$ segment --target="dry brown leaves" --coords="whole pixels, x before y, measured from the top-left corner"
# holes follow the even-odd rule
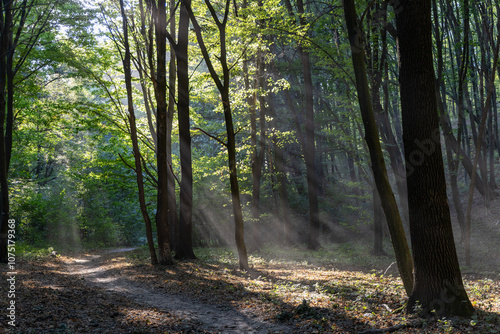
[[[108,271],[134,281],[143,286],[170,294],[182,295],[221,308],[227,307],[252,313],[267,321],[289,325],[297,333],[357,333],[375,329],[391,329],[398,333],[434,333],[439,332],[462,333],[495,333],[500,326],[500,284],[498,280],[483,278],[465,278],[466,286],[471,300],[479,312],[471,319],[445,319],[424,321],[403,313],[393,312],[404,305],[406,298],[399,279],[370,272],[340,270],[295,263],[282,263],[263,260],[253,261],[251,272],[242,272],[236,269],[235,264],[216,260],[204,260],[184,261],[170,267],[155,267],[145,264],[143,260],[131,259],[121,254],[111,254],[104,259]],[[17,290],[16,298],[18,325],[22,333],[187,333],[206,332],[195,323],[190,323],[166,311],[132,303],[125,295],[109,292],[89,285],[67,272],[63,263],[71,258],[47,259],[19,262]],[[4,311],[7,305],[5,284],[2,284],[0,307]],[[0,331],[7,328],[5,314],[0,314]]]

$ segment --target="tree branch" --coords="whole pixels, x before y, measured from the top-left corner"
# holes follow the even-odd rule
[[[200,128],[196,127],[195,126],[194,130],[198,130],[200,131],[209,137],[217,141],[224,146],[227,147],[227,143],[226,143],[214,135],[211,134]]]

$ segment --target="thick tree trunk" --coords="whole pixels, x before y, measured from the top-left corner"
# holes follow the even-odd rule
[[[411,237],[414,263],[414,286],[407,305],[407,312],[420,312],[425,315],[435,314],[439,316],[471,316],[473,309],[464,288],[456,253],[446,192],[446,185],[440,140],[432,53],[431,24],[431,0],[414,1],[404,0],[394,5],[396,16],[400,54],[400,78],[404,149],[407,166],[407,179]]]
[[[181,8],[179,23],[179,30],[178,45],[176,50],[178,79],[178,111],[179,133],[180,149],[181,171],[182,177],[180,187],[180,220],[179,224],[180,230],[180,238],[176,250],[176,258],[184,258],[195,259],[192,242],[192,218],[193,196],[192,186],[193,186],[191,146],[191,141],[189,111],[189,84],[188,61],[188,51],[189,15],[183,1]]]

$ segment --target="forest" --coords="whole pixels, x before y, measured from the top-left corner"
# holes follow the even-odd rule
[[[500,326],[500,146],[496,85],[500,83],[500,1],[438,0],[329,0],[2,0],[0,20],[0,263],[0,332],[18,333],[497,333]]]

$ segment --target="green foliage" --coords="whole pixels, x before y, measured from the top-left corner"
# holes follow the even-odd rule
[[[55,248],[51,247],[37,247],[29,243],[21,242],[17,243],[16,244],[16,256],[18,256],[24,259],[30,259],[28,260],[44,258],[50,255],[51,255]]]
[[[40,188],[42,187],[31,187],[27,186],[21,191],[16,193],[12,201],[12,215],[18,223],[19,229],[19,240],[27,244],[37,247],[42,247],[48,245],[53,245],[63,248],[78,248],[80,236],[76,221],[75,199],[74,194],[59,186]]]
[[[312,66],[318,172],[321,177],[320,216],[326,242],[371,232],[367,227],[372,221],[371,189],[368,183],[371,178],[355,92],[349,45],[344,31],[342,6],[338,2],[307,4],[301,25],[297,13],[290,13],[280,0],[253,2],[238,7],[238,13],[231,7],[227,24],[228,58],[230,65],[230,97],[236,131],[238,173],[247,232],[257,223],[264,243],[279,238],[281,231],[275,144],[283,153],[290,223],[299,243],[308,236],[308,206],[306,169],[299,135],[304,132],[303,105],[304,88],[298,46],[309,52]],[[19,73],[23,76],[16,85],[14,148],[10,172],[13,214],[22,221],[22,237],[37,246],[47,240],[68,240],[72,232],[83,245],[140,244],[144,242],[144,227],[138,205],[134,171],[129,168],[134,162],[129,137],[121,61],[121,20],[117,1],[104,1],[101,8],[87,3],[84,9],[77,1],[51,1],[56,6],[49,26],[40,34],[40,41],[31,51]],[[194,202],[194,240],[197,245],[231,245],[233,241],[232,212],[227,163],[225,126],[218,92],[202,59],[194,33],[190,33],[189,63]],[[156,62],[154,51],[151,61],[142,59],[143,81],[134,73],[134,106],[136,110],[141,153],[147,168],[144,173],[149,215],[154,218],[156,197],[154,139],[150,129],[156,127],[154,115],[148,120],[142,87],[152,96],[151,110],[155,110],[153,85],[149,67]],[[254,221],[251,213],[253,145],[251,138],[250,108],[257,110],[257,138],[266,144],[260,186],[260,218]],[[387,106],[396,135],[399,109],[395,41],[389,36],[386,41],[388,51]],[[126,4],[130,27],[130,41],[136,65],[147,53],[147,46],[155,47],[154,41],[146,42],[137,1]],[[209,16],[204,1],[192,1],[193,10],[199,18],[210,55],[220,57],[219,30]],[[371,3],[363,22],[367,46],[380,55],[383,49],[371,21]],[[461,41],[454,37],[460,31],[457,25],[445,44],[445,61],[457,63],[453,53],[461,50]],[[174,111],[172,168],[177,180],[181,180],[177,123]],[[442,77],[451,88],[456,84],[456,73],[447,68]],[[49,7],[41,2],[32,11],[39,14]],[[470,43],[475,48],[482,46],[475,32]],[[215,8],[223,14],[224,1],[213,1]],[[443,25],[448,11],[439,10],[438,16]],[[25,30],[21,39],[25,42],[30,35]],[[37,15],[31,15],[28,23],[33,25]],[[456,92],[449,92],[448,99],[451,103]],[[149,11],[145,16],[146,27],[150,22]],[[260,73],[267,87],[260,87]],[[259,111],[266,108],[263,123]],[[469,73],[470,79],[479,80],[475,73]],[[389,10],[389,23],[395,18]],[[474,7],[471,11],[476,16],[479,10]],[[261,124],[265,133],[260,137]],[[58,226],[66,226],[58,233]]]

